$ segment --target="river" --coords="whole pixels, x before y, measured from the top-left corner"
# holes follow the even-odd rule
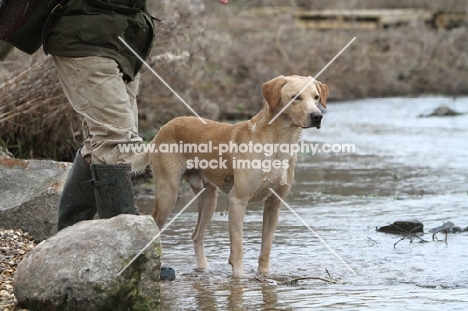
[[[425,233],[449,220],[463,228],[468,227],[468,113],[461,116],[420,118],[419,114],[426,114],[443,104],[463,113],[468,112],[468,98],[421,97],[406,98],[370,99],[336,103],[330,102],[322,122],[322,128],[304,130],[302,141],[323,144],[354,144],[356,152],[301,154],[296,169],[296,181],[286,201],[333,250],[336,256],[284,206],[275,235],[271,257],[271,273],[261,277],[255,273],[260,248],[262,217],[262,206],[258,204],[249,205],[244,228],[244,261],[247,279],[234,280],[230,277],[231,269],[228,263],[229,245],[227,230],[227,197],[221,193],[218,202],[218,209],[207,231],[206,252],[211,268],[203,272],[194,270],[196,261],[190,237],[197,218],[195,203],[162,234],[163,262],[177,271],[177,280],[163,282],[161,289],[162,310],[408,310],[466,310],[468,303],[468,232],[448,235],[446,244],[442,233],[435,242],[429,232],[420,238],[400,240],[400,236],[376,232],[376,227],[383,226],[398,220],[418,220],[424,223]],[[137,202],[147,213],[151,213],[153,194],[147,192],[138,196]],[[178,200],[175,212],[185,205],[194,195],[188,194]],[[342,263],[338,256],[350,267]]]

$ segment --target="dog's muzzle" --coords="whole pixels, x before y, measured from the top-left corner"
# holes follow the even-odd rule
[[[309,127],[317,127],[315,128],[320,129],[321,125],[321,121],[323,117],[322,113],[318,112],[314,112],[310,114],[311,122],[311,126]]]

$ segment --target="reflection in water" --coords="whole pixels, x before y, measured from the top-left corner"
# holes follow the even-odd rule
[[[238,282],[234,281],[235,282],[231,285],[230,292],[228,299],[228,306],[229,310],[245,310],[244,301],[243,294],[244,296],[244,290],[242,286],[243,285],[238,284]]]
[[[303,140],[322,143],[348,142],[356,144],[356,154],[329,154],[301,155],[296,170],[296,181],[286,202],[359,274],[354,277],[286,208],[282,208],[271,254],[271,274],[266,276],[266,282],[261,282],[255,272],[260,248],[262,213],[261,205],[251,204],[245,217],[244,246],[244,262],[248,279],[231,280],[231,268],[228,263],[229,245],[227,230],[226,196],[220,195],[218,209],[207,232],[206,251],[211,268],[204,272],[194,272],[195,258],[190,236],[196,222],[196,207],[191,208],[172,224],[162,236],[164,265],[172,266],[178,272],[175,282],[164,282],[161,287],[162,310],[310,310],[314,309],[431,310],[466,309],[468,302],[468,232],[448,236],[448,244],[432,241],[430,233],[423,236],[429,243],[402,241],[393,247],[400,237],[375,232],[375,228],[397,220],[418,219],[424,223],[425,232],[449,220],[464,228],[468,226],[468,115],[449,118],[417,118],[419,114],[426,113],[441,104],[452,105],[451,100],[442,98],[414,98],[359,101],[330,105],[324,117],[322,130],[305,130]],[[297,278],[316,277],[328,278],[327,269],[337,284],[306,280],[294,285],[286,281]],[[463,112],[468,112],[468,99],[457,99],[454,109]],[[136,202],[141,206],[147,206],[146,213],[151,213],[152,199]],[[190,195],[178,201],[178,210],[191,199]]]
[[[263,300],[264,304],[264,309],[267,310],[276,309],[278,299],[277,290],[276,286],[264,285],[262,287]]]
[[[204,284],[197,282],[193,284],[193,288],[198,291],[195,297],[197,309],[201,310],[214,311],[218,310],[216,305],[215,292],[208,287]]]

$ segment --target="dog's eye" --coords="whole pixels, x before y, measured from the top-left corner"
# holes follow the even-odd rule
[[[320,98],[317,94],[314,98],[315,100],[319,100]]]
[[[291,96],[291,99],[300,100],[302,100],[301,96],[299,96],[296,98],[294,98],[298,95],[295,95]]]

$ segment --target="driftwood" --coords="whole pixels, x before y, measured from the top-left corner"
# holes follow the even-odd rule
[[[279,284],[277,283],[284,285],[294,285],[298,284],[299,281],[308,280],[315,280],[322,281],[326,283],[335,284],[339,284],[339,281],[333,278],[328,270],[329,269],[324,268],[329,278],[315,277],[303,277],[280,279],[265,279],[261,277],[255,277],[251,280],[254,280],[262,283],[266,285]]]

